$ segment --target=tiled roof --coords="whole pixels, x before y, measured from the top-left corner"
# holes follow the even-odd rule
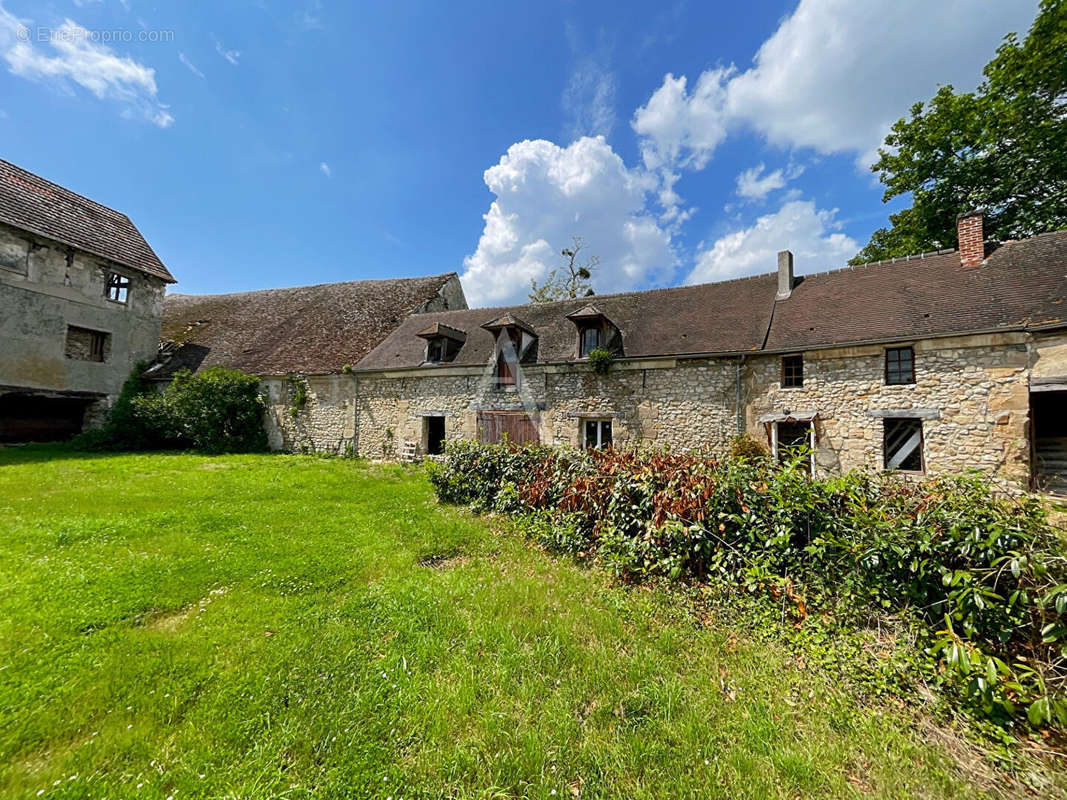
[[[789,298],[776,303],[766,349],[780,350],[898,338],[921,338],[925,336],[1003,329],[1017,329],[1045,324],[1067,323],[1067,310],[1062,306],[1067,296],[1067,229],[1000,246],[980,267],[962,269],[958,252],[952,251],[882,262],[801,277]]]
[[[776,276],[768,275],[710,284],[595,297],[597,309],[621,331],[625,357],[694,353],[750,351],[759,348],[766,331],[776,290]],[[483,365],[493,355],[495,335],[481,326],[507,316],[528,326],[538,335],[537,356],[541,363],[574,359],[577,345],[577,327],[567,316],[589,305],[589,297],[506,308],[488,308],[416,315],[403,322],[387,339],[359,363],[359,369],[381,369],[419,366],[424,359],[424,343],[416,334],[435,321],[467,331],[467,339],[452,365]]]
[[[174,278],[127,216],[59,186],[0,158],[0,222],[31,232],[173,283]]]
[[[799,350],[818,347],[983,331],[1017,330],[1067,324],[1067,232],[1063,230],[1000,246],[979,268],[963,269],[958,252],[943,252],[893,260],[798,277],[790,298],[776,300],[777,273],[695,286],[595,297],[595,309],[620,329],[625,357],[690,355]],[[424,344],[415,334],[435,321],[468,331],[468,338],[452,364],[484,365],[493,352],[494,335],[480,326],[509,314],[526,322],[538,336],[538,362],[558,362],[575,358],[577,329],[570,317],[582,316],[589,297],[551,303],[419,315],[404,322],[357,365],[359,369],[415,368],[423,362]]]
[[[451,273],[429,277],[349,282],[218,295],[168,295],[164,300],[162,335],[168,353],[150,373],[151,377],[165,378],[182,368],[192,369],[220,365],[260,375],[302,374],[330,374],[356,363],[412,313],[423,308],[455,274]],[[425,342],[416,338],[422,352]]]

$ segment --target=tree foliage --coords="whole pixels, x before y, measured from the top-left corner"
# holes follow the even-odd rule
[[[578,253],[586,247],[585,243],[581,236],[574,236],[572,247],[561,250],[561,255],[568,261],[560,267],[552,270],[544,281],[539,285],[536,280],[531,280],[531,291],[528,296],[531,303],[541,303],[594,295],[590,281],[593,271],[599,264],[599,258],[593,255],[584,265],[578,262]]]
[[[1009,33],[984,71],[984,79],[975,92],[956,92],[951,85],[941,87],[929,103],[915,103],[909,115],[894,124],[872,168],[885,186],[883,202],[911,192],[913,206],[890,215],[891,227],[877,230],[852,264],[957,246],[956,217],[961,211],[981,211],[985,216],[985,237],[997,242],[1023,238],[1067,226],[1067,0],[1043,0],[1037,17],[1024,41]]]

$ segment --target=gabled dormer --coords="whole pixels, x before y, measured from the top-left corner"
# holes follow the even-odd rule
[[[432,364],[449,362],[453,361],[466,340],[466,333],[462,330],[436,322],[430,326],[418,332],[417,336],[426,340],[426,352],[424,362]]]
[[[597,349],[604,349],[616,355],[623,355],[623,346],[621,332],[595,305],[589,304],[566,316],[575,325],[577,333],[575,349],[575,357],[581,359],[588,358],[590,352]]]
[[[519,377],[518,364],[536,361],[537,353],[537,336],[532,327],[508,312],[499,317],[480,326],[494,335],[496,363],[495,372],[497,390],[513,391],[518,387]]]

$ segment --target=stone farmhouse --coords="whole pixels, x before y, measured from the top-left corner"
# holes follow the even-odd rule
[[[165,286],[175,280],[128,217],[0,159],[0,442],[70,438],[110,407],[136,362],[151,360],[157,353]]]
[[[455,275],[402,281],[366,282],[201,298],[173,296],[165,304],[164,333],[178,343],[160,378],[201,349],[205,363],[222,363],[265,375],[270,441],[276,448],[355,453],[375,459],[440,453],[446,441],[469,438],[590,447],[645,444],[722,452],[740,432],[757,437],[780,457],[800,441],[812,447],[811,471],[826,475],[857,468],[936,473],[978,469],[1017,486],[1067,490],[1067,230],[1008,243],[986,252],[979,214],[959,219],[960,248],[797,277],[789,251],[780,253],[776,272],[724,282],[503,308],[467,309]],[[604,373],[592,369],[590,351],[608,349],[614,358]]]

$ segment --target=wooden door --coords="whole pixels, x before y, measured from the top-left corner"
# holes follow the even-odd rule
[[[487,411],[478,413],[478,438],[481,443],[499,443],[505,439],[516,444],[535,443],[539,442],[539,429],[537,415],[521,411]]]

